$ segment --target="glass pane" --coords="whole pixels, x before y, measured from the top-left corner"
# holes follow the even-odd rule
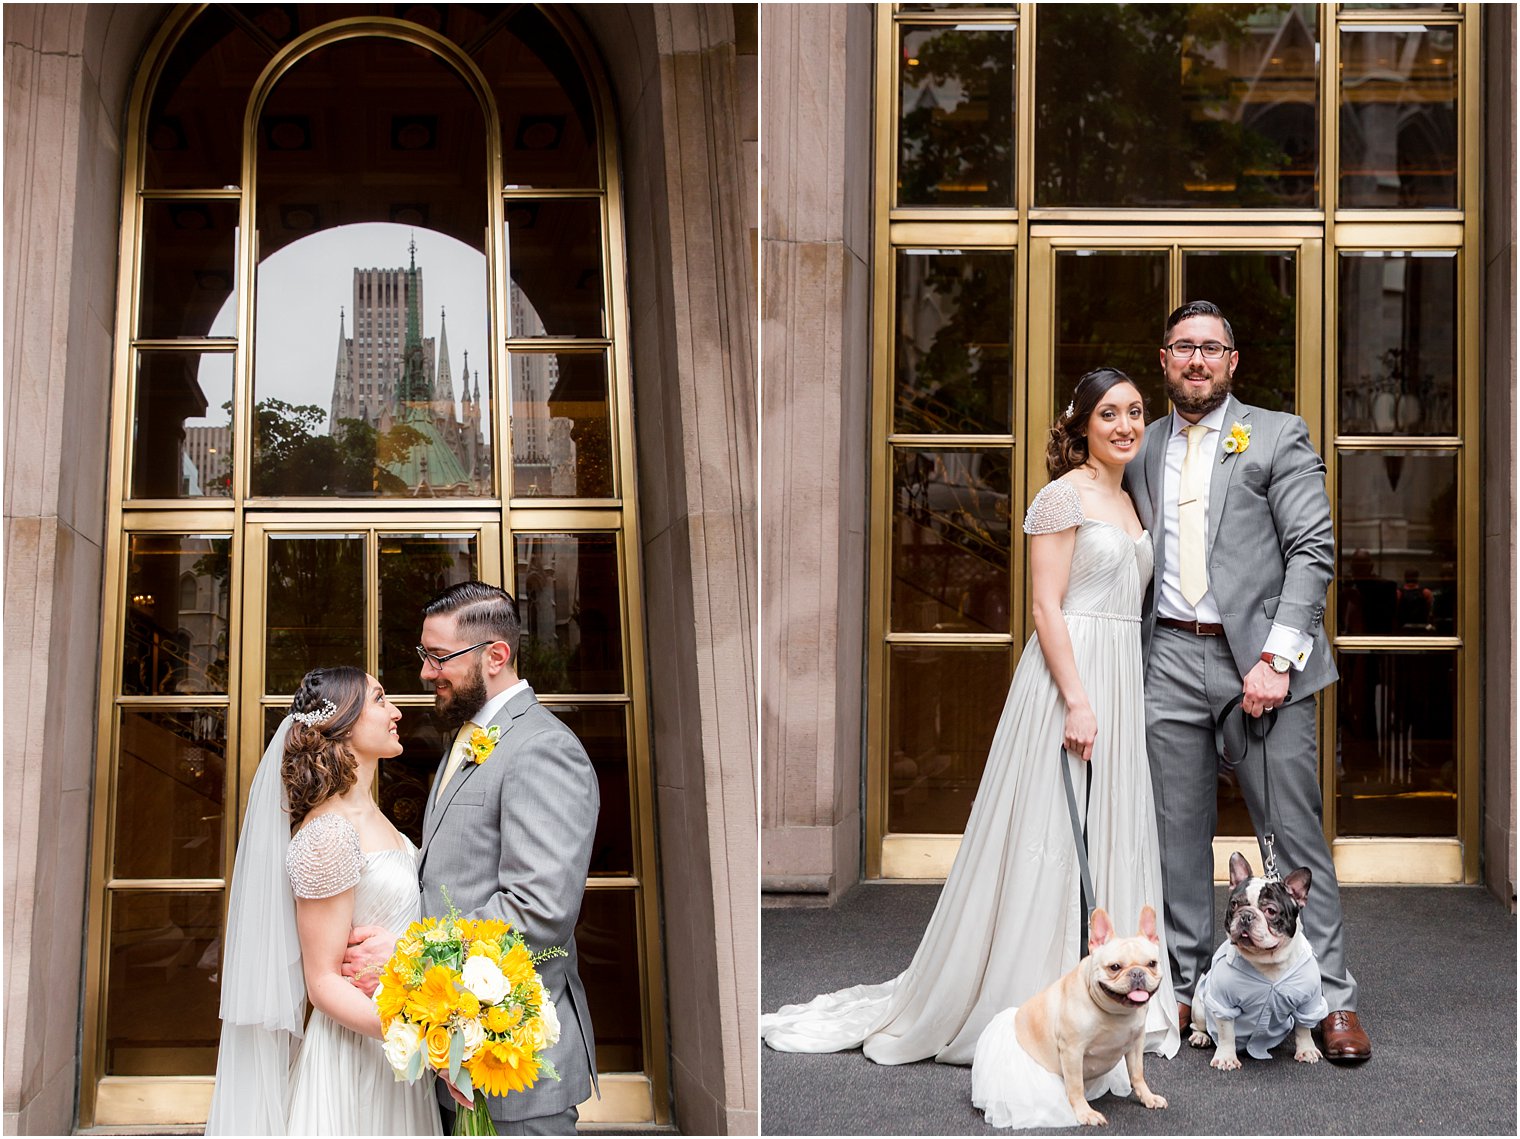
[[[225,773],[226,711],[223,707],[168,711],[122,710],[115,802],[114,875],[119,878],[220,878],[224,874],[222,831]]]
[[[1138,207],[1186,205],[1209,207],[1312,207],[1317,204],[1319,5],[1126,4],[1122,5],[1041,4],[1036,27],[1035,203],[1039,206]]]
[[[1455,636],[1458,607],[1457,528],[1457,453],[1396,451],[1340,452],[1338,519],[1339,531],[1338,631],[1343,635]]]
[[[316,667],[365,666],[364,591],[364,538],[360,535],[269,535],[264,692],[271,694],[293,693],[307,671]]]
[[[606,358],[602,352],[514,353],[510,356],[513,471],[512,495],[520,497],[562,497],[609,498],[615,495]]]
[[[892,629],[904,632],[1009,632],[1009,572],[1011,449],[960,451],[894,448],[892,568]]]
[[[519,533],[515,536],[516,588],[522,635],[518,672],[539,693],[620,693],[624,691],[617,539],[613,534],[545,534]]]
[[[274,88],[257,125],[259,262],[257,277],[253,494],[265,495],[384,497],[474,497],[493,494],[490,353],[486,259],[485,126],[478,100],[456,72],[431,54],[392,40],[361,38],[327,46],[302,59]]]
[[[243,122],[248,96],[257,78],[273,51],[231,17],[226,10],[213,5],[192,23],[175,47],[157,83],[144,138],[144,186],[151,189],[211,189],[237,185],[241,182]]]
[[[124,634],[122,692],[126,695],[184,695],[226,692],[227,686],[230,538],[211,535],[138,534],[128,537],[127,593],[128,601]]]
[[[1337,702],[1338,834],[1345,836],[1379,836],[1448,837],[1457,834],[1458,799],[1457,745],[1457,670],[1455,653],[1397,653],[1340,651],[1336,656],[1341,677],[1335,688]]]
[[[141,498],[230,497],[231,491],[232,432],[231,411],[234,356],[230,353],[146,351],[139,352],[133,430],[131,497]]]
[[[642,982],[639,971],[640,954],[635,950],[641,943],[637,921],[638,903],[634,889],[595,889],[586,891],[576,935],[579,968],[595,1030],[597,1071],[602,1072],[642,1071],[644,1062],[642,1023]]]
[[[1014,203],[1014,111],[1016,30],[967,24],[934,28],[903,27],[900,32],[901,119],[899,129],[898,205],[906,206],[960,206],[1011,207]]]
[[[414,693],[427,690],[420,678],[421,663],[414,650],[420,639],[423,606],[452,585],[479,577],[477,538],[473,535],[445,534],[386,534],[379,535],[379,595],[380,657],[378,681],[392,694]]]
[[[629,773],[629,750],[626,712],[623,706],[553,704],[548,708],[569,726],[583,744],[596,770],[600,796],[600,808],[589,871],[591,876],[632,876],[635,871]]]
[[[110,893],[110,945],[106,993],[104,1074],[118,1076],[171,1075],[213,1075],[220,1031],[218,975],[221,955],[222,892],[116,892]]]
[[[421,845],[423,819],[427,798],[445,750],[452,742],[454,735],[441,727],[431,706],[406,704],[401,707],[402,715],[398,730],[404,749],[401,755],[383,760],[378,771],[379,801],[382,812],[416,844]]]
[[[596,188],[600,186],[595,106],[574,54],[543,12],[533,5],[517,5],[500,25],[498,31],[472,54],[493,87],[501,120],[503,167],[508,188]],[[465,44],[473,42],[455,35],[456,42]]]
[[[1341,30],[1340,205],[1346,208],[1457,208],[1457,170],[1459,143],[1457,104],[1456,27],[1404,26],[1347,27]]]
[[[1160,251],[1061,250],[1056,255],[1056,298],[1055,393],[1058,407],[1064,407],[1082,374],[1102,366],[1117,368],[1134,379],[1146,401],[1147,418],[1153,418],[1168,410],[1159,359],[1162,328],[1168,310],[1168,252]]]
[[[1448,435],[1456,432],[1455,379],[1457,360],[1457,263],[1455,251],[1347,252],[1340,254],[1338,312],[1339,432],[1344,435],[1392,434],[1413,435]]]
[[[891,646],[889,663],[890,685],[888,760],[888,831],[895,833],[959,834],[964,830],[1012,675],[1013,649],[1002,646],[984,648]]]
[[[1013,290],[1013,253],[968,253],[934,250],[902,250],[897,257],[896,431],[908,433],[1002,434],[1011,433]]]
[[[1248,404],[1286,412],[1296,411],[1295,384],[1297,373],[1296,332],[1297,257],[1293,251],[1185,251],[1183,255],[1183,295],[1189,299],[1205,298],[1217,304],[1229,319],[1241,357],[1232,385],[1233,394]]]
[[[235,274],[239,207],[237,201],[149,201],[143,205],[143,254],[139,300],[138,336],[145,339],[167,339],[234,336]]]
[[[516,337],[602,337],[608,334],[604,316],[601,227],[601,203],[599,199],[542,200],[513,198],[506,201],[507,245],[511,283],[509,295],[509,335]]]

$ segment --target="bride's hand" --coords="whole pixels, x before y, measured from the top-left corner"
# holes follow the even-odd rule
[[[474,1104],[472,1100],[465,1097],[449,1080],[446,1074],[439,1072],[438,1077],[446,1086],[451,1096],[459,1107],[467,1110],[473,1108]]]
[[[393,953],[396,941],[395,936],[381,926],[366,925],[354,927],[350,932],[348,948],[342,962],[341,971],[365,996],[371,996],[378,987],[381,972]]]
[[[1065,721],[1063,739],[1064,746],[1069,754],[1088,762],[1091,758],[1094,742],[1097,732],[1097,722],[1091,707],[1084,704],[1069,707]]]

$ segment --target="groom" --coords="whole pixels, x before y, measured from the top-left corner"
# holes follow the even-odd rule
[[[1156,567],[1144,614],[1147,741],[1158,821],[1168,939],[1185,1037],[1192,993],[1214,950],[1212,837],[1217,823],[1215,721],[1229,699],[1238,695],[1250,717],[1276,710],[1269,740],[1270,803],[1264,788],[1261,738],[1253,730],[1250,756],[1235,772],[1258,836],[1274,830],[1276,860],[1283,871],[1307,865],[1314,882],[1303,922],[1320,966],[1330,1014],[1322,1023],[1325,1056],[1334,1061],[1369,1059],[1371,1045],[1356,1016],[1357,984],[1346,965],[1338,885],[1322,825],[1315,695],[1338,678],[1322,625],[1327,591],[1334,572],[1334,537],[1322,463],[1301,418],[1245,405],[1229,394],[1239,357],[1231,327],[1216,305],[1194,300],[1167,317],[1160,357],[1173,412],[1152,424],[1125,478],[1141,521],[1154,537]],[[1231,752],[1242,754],[1237,716]]]
[[[447,912],[443,889],[465,917],[509,921],[534,952],[561,945],[569,956],[546,961],[538,968],[561,1021],[561,1039],[546,1052],[562,1079],[540,1078],[531,1090],[486,1101],[499,1135],[574,1135],[578,1108],[594,1086],[594,1041],[584,988],[578,973],[574,931],[579,916],[599,806],[598,781],[585,749],[565,724],[538,703],[530,686],[516,674],[520,628],[514,598],[498,587],[471,580],[451,587],[425,606],[421,646],[422,680],[433,688],[438,717],[456,735],[430,791],[424,817],[420,872],[424,916],[441,917]],[[396,932],[359,927],[345,961],[345,973],[384,963],[393,951]],[[468,742],[476,728],[500,730],[498,743],[482,762],[470,762]],[[454,1103],[442,1081],[438,1085],[446,1135],[451,1132]]]

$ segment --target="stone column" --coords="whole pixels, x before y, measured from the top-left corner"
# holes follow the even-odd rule
[[[1515,5],[1488,5],[1479,10],[1482,19],[1484,176],[1482,222],[1483,326],[1481,381],[1483,393],[1483,491],[1482,604],[1486,629],[1483,668],[1483,795],[1482,836],[1485,882],[1490,890],[1513,909],[1516,896],[1516,682],[1514,645],[1504,631],[1514,628],[1517,584],[1515,427],[1516,421],[1516,74],[1517,42]]]
[[[673,1093],[677,1127],[688,1134],[752,1134],[758,1131],[757,694],[755,259],[756,148],[755,13],[752,5],[584,5],[575,9],[599,44],[615,89],[623,160],[640,513]]]
[[[764,890],[836,896],[860,878],[866,577],[870,338],[873,12],[870,5],[767,5],[763,31],[763,354],[761,483],[763,488],[762,860]]]
[[[5,5],[4,163],[5,283],[5,479],[4,886],[4,1132],[66,1134],[74,1128],[95,748],[108,435],[121,181],[121,126],[128,78],[162,5]]]

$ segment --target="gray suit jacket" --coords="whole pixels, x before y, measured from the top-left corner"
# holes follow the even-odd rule
[[[1241,453],[1229,453],[1220,448],[1211,475],[1205,544],[1209,587],[1219,609],[1228,645],[1243,678],[1258,660],[1274,621],[1313,636],[1314,648],[1303,671],[1291,674],[1289,703],[1301,700],[1334,682],[1338,676],[1323,626],[1327,592],[1334,575],[1334,533],[1325,484],[1325,465],[1311,445],[1305,423],[1299,416],[1244,405],[1231,396],[1226,405],[1224,433],[1236,422],[1251,427],[1250,445]],[[1144,608],[1143,641],[1147,653],[1156,623],[1156,597],[1170,551],[1165,546],[1163,501],[1168,418],[1155,420],[1146,435],[1140,455],[1126,468],[1125,481],[1143,525],[1153,534],[1156,569]]]
[[[561,1039],[547,1054],[562,1079],[541,1078],[530,1091],[488,1098],[489,1113],[497,1119],[516,1120],[554,1114],[584,1101],[595,1082],[594,1036],[578,966],[574,931],[579,917],[599,806],[598,780],[584,747],[567,726],[539,703],[529,689],[512,698],[492,721],[503,733],[484,764],[463,763],[445,789],[440,804],[430,792],[424,822],[420,872],[424,916],[442,917],[448,910],[440,889],[445,888],[464,917],[502,919],[521,932],[534,952],[561,945],[570,956],[547,961],[539,968],[562,1025]],[[454,1106],[442,1082],[438,1083],[441,1104]]]

